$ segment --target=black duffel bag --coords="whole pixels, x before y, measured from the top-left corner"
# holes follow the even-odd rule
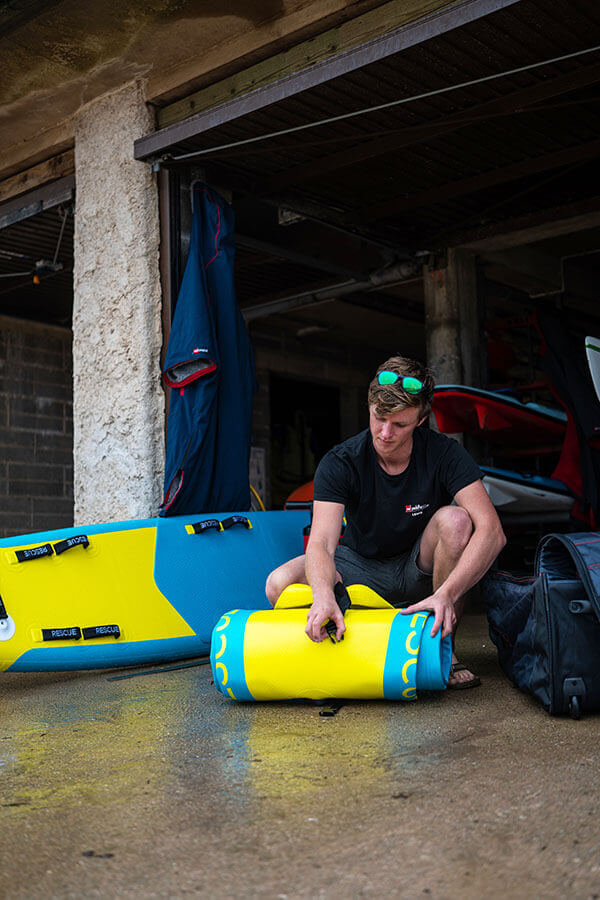
[[[516,686],[532,694],[551,715],[569,714],[578,719],[582,712],[600,710],[600,533],[587,532],[566,535],[550,533],[541,540],[536,553],[536,577],[522,578],[499,572],[488,575],[482,585],[491,639],[497,647],[501,668]]]

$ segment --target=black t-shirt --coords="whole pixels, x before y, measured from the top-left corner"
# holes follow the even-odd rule
[[[399,555],[409,550],[421,535],[430,519],[439,508],[450,503],[458,491],[481,478],[480,469],[460,443],[420,425],[413,433],[413,447],[408,468],[399,475],[388,475],[378,463],[369,429],[332,448],[319,463],[314,480],[314,500],[343,503],[348,522],[341,543],[366,557],[384,559]]]

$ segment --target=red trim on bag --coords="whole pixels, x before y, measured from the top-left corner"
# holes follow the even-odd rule
[[[205,270],[217,258],[221,252],[218,247],[218,243],[221,227],[221,209],[220,204],[211,198],[209,192],[206,188],[201,189],[194,189],[200,192],[207,194],[208,200],[216,205],[218,213],[218,223],[215,235],[215,251],[214,255],[204,266]]]
[[[163,506],[162,508],[166,510],[170,508],[173,503],[181,490],[183,483],[184,471],[182,468],[180,471],[180,478],[179,485],[177,489],[167,504],[164,500],[163,502]],[[169,493],[172,484],[175,479],[173,479],[165,496],[165,500]]]
[[[217,208],[218,212],[218,223],[217,230],[215,236],[215,253],[213,257],[205,264],[205,271],[211,263],[217,258],[220,252],[218,248],[218,238],[220,233],[221,227],[221,209],[218,203],[216,203]]]
[[[212,366],[206,368],[190,376],[182,381],[172,381],[168,378],[167,369],[163,374],[163,379],[168,386],[174,388],[182,388],[196,380],[215,371],[217,367],[216,363],[213,363]],[[181,365],[190,362],[195,362],[194,358],[179,364]]]

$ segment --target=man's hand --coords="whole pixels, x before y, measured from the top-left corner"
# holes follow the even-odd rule
[[[431,632],[431,637],[435,637],[438,631],[442,628],[441,636],[443,638],[451,634],[456,623],[456,614],[453,602],[448,596],[438,591],[427,598],[406,608],[401,610],[402,614],[408,615],[423,611],[431,611],[434,615],[434,623]]]
[[[328,619],[333,621],[336,626],[336,639],[338,642],[346,629],[344,618],[332,592],[330,599],[318,600],[314,601],[308,613],[305,632],[310,639],[315,642],[320,642],[329,636],[327,633],[324,626]]]

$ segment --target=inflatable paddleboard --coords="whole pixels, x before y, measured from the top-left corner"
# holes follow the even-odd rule
[[[303,551],[302,529],[308,522],[307,512],[268,511],[160,518],[56,530],[0,540],[0,671],[50,671],[147,664],[207,654],[212,630],[222,613],[238,603],[252,609],[268,608],[264,584],[270,570]]]
[[[291,585],[283,592],[273,610],[256,612],[240,609],[229,610],[214,627],[211,649],[211,662],[215,686],[228,698],[243,701],[303,699],[371,699],[416,700],[418,690],[442,690],[447,686],[452,654],[451,637],[441,638],[441,631],[432,639],[433,615],[424,611],[406,616],[365,585],[353,585],[346,587],[352,604],[345,615],[346,629],[343,641],[314,643],[305,635],[306,611],[312,603],[312,591],[307,585]]]
[[[585,338],[585,346],[587,359],[594,387],[599,400],[600,400],[600,338],[596,338],[589,336]]]
[[[532,453],[538,452],[540,445],[559,443],[564,439],[567,421],[566,413],[534,403],[524,404],[512,397],[503,394],[461,385],[437,385],[434,392],[432,407],[440,433],[463,433],[482,436],[492,443],[510,445],[524,449],[529,447]]]

